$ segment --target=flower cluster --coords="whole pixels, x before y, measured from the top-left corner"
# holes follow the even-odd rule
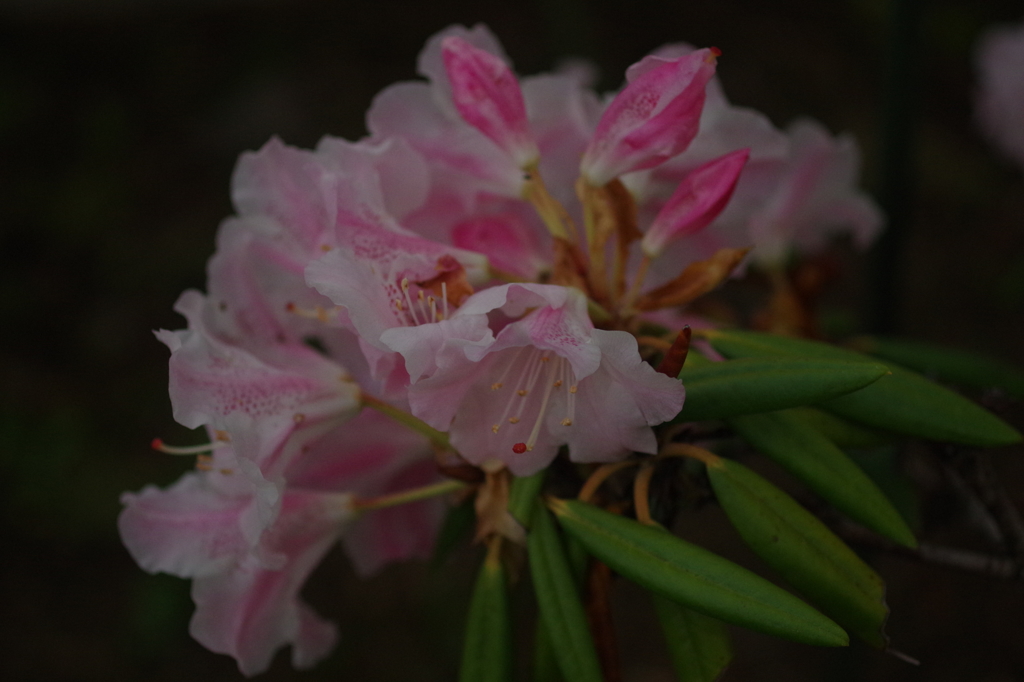
[[[684,403],[683,385],[641,360],[635,333],[647,315],[674,320],[675,310],[723,282],[751,250],[762,263],[781,259],[790,249],[817,250],[829,231],[846,230],[865,243],[880,226],[878,211],[854,186],[858,157],[850,139],[834,139],[815,123],[802,120],[783,133],[757,112],[730,106],[714,76],[718,50],[667,47],[630,67],[622,91],[602,100],[588,88],[588,74],[579,69],[518,79],[487,28],[451,27],[429,40],[418,62],[425,82],[398,83],[379,94],[368,113],[369,137],[354,143],[325,137],[313,152],[291,148],[275,139],[239,160],[231,186],[237,215],[223,223],[209,268],[208,295],[187,291],[175,307],[189,322],[186,330],[156,334],[171,349],[170,390],[176,421],[208,431],[209,444],[192,448],[156,447],[198,455],[196,469],[168,488],[125,494],[120,526],[125,545],[143,568],[194,579],[192,634],[208,648],[234,656],[245,675],[264,671],[278,648],[291,643],[295,666],[312,665],[330,650],[336,633],[297,597],[304,580],[338,539],[364,575],[392,560],[424,555],[431,545],[441,511],[437,503],[402,491],[437,484],[453,464],[522,476],[544,469],[563,449],[574,462],[607,462],[658,449],[653,427],[677,416]],[[421,500],[401,507],[380,501]]]
[[[999,150],[1008,158],[1024,167],[1024,24],[1002,26],[991,29],[982,37],[976,52],[976,68],[978,79],[978,89],[975,113],[981,128]]]

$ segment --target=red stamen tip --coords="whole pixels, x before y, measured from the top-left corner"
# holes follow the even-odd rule
[[[520,442],[513,445],[512,449],[514,453],[519,454],[526,452],[528,446],[524,443]]]
[[[722,52],[719,48],[712,46],[709,49],[710,51],[716,58],[721,56]]]
[[[294,303],[292,302],[288,302],[285,307],[286,311],[290,313],[295,311],[296,307]]]
[[[158,438],[154,438],[151,442],[151,448],[159,451],[163,449],[164,445],[162,439]]]

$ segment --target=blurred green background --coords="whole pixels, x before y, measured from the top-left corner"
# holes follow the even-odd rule
[[[973,130],[971,48],[981,29],[994,22],[1021,20],[1024,7],[1011,1],[746,0],[626,2],[609,0],[374,0],[2,0],[0,8],[0,469],[2,523],[0,675],[7,680],[239,680],[232,660],[205,651],[186,635],[191,608],[186,581],[142,573],[119,544],[115,525],[120,492],[173,481],[190,463],[150,452],[149,440],[186,441],[186,430],[172,422],[166,387],[166,351],[150,330],[183,325],[170,306],[183,288],[202,288],[218,222],[231,213],[227,184],[236,157],[277,134],[290,144],[310,147],[325,133],[354,139],[364,134],[363,115],[375,93],[393,81],[414,78],[415,56],[429,35],[451,23],[488,23],[523,74],[546,70],[564,56],[584,56],[599,65],[605,90],[618,87],[625,67],[662,43],[680,40],[722,48],[719,73],[732,102],[761,109],[780,127],[802,114],[859,137],[865,160],[864,182],[892,211],[895,232],[878,254],[845,258],[848,278],[825,299],[825,317],[852,331],[878,326],[916,338],[982,351],[1024,366],[1024,180],[1020,171],[1001,161]],[[916,669],[857,644],[846,651],[822,651],[737,630],[737,656],[726,680],[1024,680],[1024,596],[1019,585],[878,556],[873,561],[888,582],[895,646],[925,661]],[[467,548],[438,571],[419,565],[394,566],[369,581],[357,581],[341,553],[332,554],[305,591],[313,607],[341,624],[339,651],[312,673],[294,673],[282,653],[264,679],[345,680],[452,680],[476,553]],[[616,595],[627,680],[670,680],[659,635],[641,594],[624,585]],[[690,537],[752,564],[715,509],[705,509],[686,525]],[[953,512],[924,515],[924,537],[985,549]],[[1019,448],[996,454],[996,465],[1019,503],[1024,502],[1024,469]]]

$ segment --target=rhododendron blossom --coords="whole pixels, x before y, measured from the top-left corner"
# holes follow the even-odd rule
[[[276,649],[291,644],[294,665],[310,666],[329,653],[337,634],[298,598],[302,585],[332,545],[340,541],[360,574],[428,552],[440,520],[440,494],[474,494],[479,540],[522,542],[525,530],[507,511],[509,480],[542,471],[558,458],[586,466],[657,454],[668,430],[655,428],[680,416],[686,392],[678,377],[689,346],[680,308],[726,281],[751,249],[764,260],[794,248],[820,248],[828,229],[851,229],[865,242],[879,225],[873,206],[855,190],[856,150],[807,122],[782,134],[757,113],[730,107],[713,77],[719,50],[668,48],[629,67],[621,92],[603,99],[589,89],[585,68],[518,79],[498,42],[485,27],[455,26],[431,38],[418,59],[423,81],[392,85],[376,97],[366,118],[370,137],[354,142],[325,137],[313,151],[290,148],[276,139],[240,158],[231,186],[236,215],[221,226],[209,268],[209,294],[185,291],[175,308],[187,318],[187,330],[156,332],[170,350],[170,391],[175,420],[190,428],[203,427],[208,442],[194,446],[153,445],[164,452],[197,455],[196,468],[169,487],[124,494],[120,528],[125,544],[141,567],[193,579],[193,635],[211,650],[233,655],[247,676],[266,670]]]
[[[997,27],[987,31],[979,42],[975,57],[978,86],[975,113],[982,130],[1004,155],[1024,168],[1024,25],[1017,24]]]

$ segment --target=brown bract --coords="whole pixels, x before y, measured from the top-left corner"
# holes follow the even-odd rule
[[[713,290],[726,280],[751,249],[722,248],[709,259],[692,263],[678,276],[669,282],[640,297],[635,304],[636,310],[645,311],[684,305]]]

